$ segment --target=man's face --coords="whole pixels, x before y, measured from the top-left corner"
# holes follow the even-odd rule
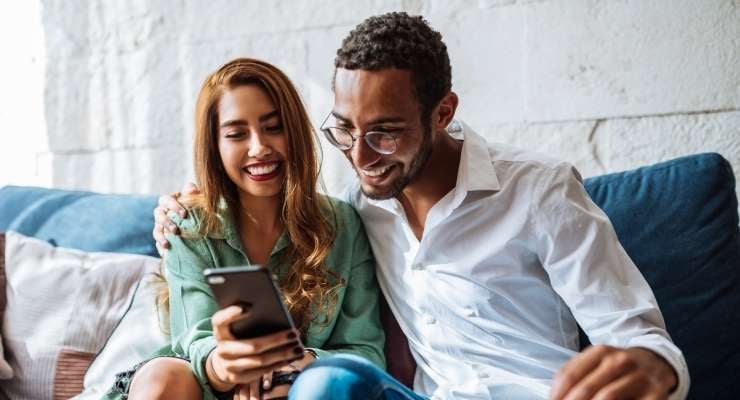
[[[334,85],[335,103],[332,113],[336,126],[348,129],[357,139],[351,149],[344,152],[352,164],[359,177],[363,193],[371,199],[387,199],[395,196],[419,174],[431,151],[431,137],[428,120],[422,123],[419,105],[414,93],[410,71],[391,68],[374,71],[362,70],[349,70],[339,68],[336,72]],[[380,154],[368,146],[363,137],[367,131],[391,132],[396,136],[396,152],[387,155]]]

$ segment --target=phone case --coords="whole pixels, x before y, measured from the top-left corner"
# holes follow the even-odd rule
[[[248,309],[248,316],[231,324],[232,334],[239,339],[254,338],[289,329],[293,329],[294,325],[287,309],[282,300],[280,292],[269,270],[263,267],[255,266],[248,267],[235,267],[208,269],[204,271],[206,281],[211,288],[220,308],[224,308],[233,305],[241,305]]]

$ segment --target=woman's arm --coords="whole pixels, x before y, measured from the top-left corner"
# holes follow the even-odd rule
[[[337,314],[336,321],[332,332],[328,339],[320,349],[312,349],[319,358],[335,353],[351,353],[364,357],[381,368],[385,368],[384,346],[385,336],[380,322],[379,311],[379,291],[375,273],[375,261],[363,227],[357,214],[351,209],[351,217],[342,220],[349,220],[345,229],[350,229],[354,235],[346,249],[335,249],[339,254],[338,260],[345,257],[350,257],[350,269],[346,277],[346,286],[342,303],[337,305],[336,310]]]

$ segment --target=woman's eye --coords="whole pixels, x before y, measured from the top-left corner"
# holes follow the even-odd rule
[[[267,126],[264,128],[266,132],[273,133],[277,133],[282,132],[283,126],[281,125],[275,125],[273,126]]]
[[[225,135],[225,138],[239,138],[243,136],[245,134],[242,132],[237,131],[235,132],[230,132]]]

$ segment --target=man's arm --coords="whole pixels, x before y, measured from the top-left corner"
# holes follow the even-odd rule
[[[593,203],[583,187],[578,174],[572,166],[562,163],[541,179],[532,212],[540,258],[554,289],[567,304],[579,324],[597,346],[590,347],[564,365],[556,376],[551,394],[553,399],[626,398],[685,398],[688,391],[689,378],[685,361],[681,352],[672,342],[665,328],[665,324],[652,291],[642,275],[622,247],[607,216]]]

